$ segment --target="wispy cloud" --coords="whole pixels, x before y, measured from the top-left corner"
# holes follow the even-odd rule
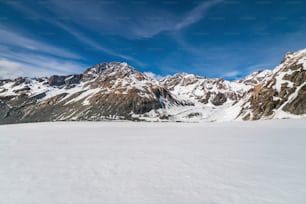
[[[31,76],[29,77],[47,76],[53,74],[65,74],[79,71],[85,68],[86,65],[82,63],[78,60],[81,58],[79,55],[61,48],[38,41],[30,38],[20,32],[17,32],[0,26],[0,78],[14,78],[20,76]]]
[[[146,38],[150,38],[162,32],[176,32],[196,23],[205,17],[209,10],[215,6],[223,2],[225,0],[215,0],[205,1],[197,5],[191,10],[183,15],[179,15],[163,8],[151,6],[148,2],[143,1],[146,6],[138,7],[134,5],[132,13],[127,4],[133,4],[133,2],[127,2],[113,1],[109,4],[105,4],[94,1],[68,1],[54,0],[52,1],[47,1],[45,9],[62,19],[66,19],[81,27],[100,33],[104,33],[121,36],[127,38],[133,39]],[[37,16],[37,13],[29,8],[25,9],[23,5],[12,5],[31,15]],[[43,18],[47,16],[39,16]]]
[[[78,41],[88,47],[109,55],[116,57],[140,67],[148,66],[140,60],[135,58],[127,53],[121,53],[117,50],[104,44],[89,36],[88,32],[84,35],[83,31],[90,31],[99,37],[99,33],[112,34],[129,39],[151,38],[162,32],[177,32],[201,20],[208,12],[212,7],[222,2],[222,0],[216,0],[206,1],[197,5],[193,9],[181,16],[177,16],[169,11],[164,10],[161,8],[154,8],[149,6],[139,8],[135,7],[132,13],[120,3],[113,0],[114,4],[100,4],[94,1],[87,2],[71,1],[67,2],[59,0],[45,1],[42,8],[44,11],[40,12],[34,7],[30,7],[21,2],[7,3],[12,7],[21,12],[26,16],[38,18],[55,27],[59,28],[75,38]],[[12,47],[21,45],[32,52],[38,50],[44,52],[45,49],[46,54],[57,54],[57,56],[75,59],[79,57],[60,48],[57,48],[16,34],[3,29],[0,31],[3,41],[8,39],[7,45]]]
[[[125,61],[139,68],[151,68],[154,72],[164,74],[186,71],[210,77],[235,77],[235,75],[243,75],[255,70],[265,68],[273,68],[280,60],[285,51],[302,48],[305,29],[293,25],[303,23],[287,21],[290,26],[284,24],[284,30],[288,32],[273,32],[273,26],[269,26],[269,22],[263,22],[259,17],[251,23],[241,19],[239,15],[248,16],[248,9],[241,8],[241,13],[233,14],[233,7],[223,6],[229,2],[225,0],[190,1],[185,9],[180,6],[187,4],[185,1],[172,1],[173,6],[166,5],[160,2],[148,1],[125,1],[113,0],[109,1],[57,0],[45,0],[26,4],[22,1],[1,1],[20,14],[21,18],[16,18],[13,22],[7,21],[8,26],[11,22],[17,29],[7,29],[0,25],[0,53],[0,58],[5,59],[11,62],[30,64],[37,66],[46,66],[41,62],[44,60],[54,62],[54,65],[64,63],[63,58],[67,59],[72,65],[80,64],[78,53],[88,57],[83,61],[94,60],[98,57],[110,57],[106,60]],[[44,39],[33,32],[40,24],[44,24],[43,29],[52,30],[56,33],[53,40],[59,42],[58,47],[47,40],[42,42],[37,39]],[[40,19],[36,21],[26,21],[30,26],[25,25],[17,26],[28,18]],[[147,48],[155,47],[163,49],[150,53]],[[217,14],[227,20],[217,22],[218,17],[211,17]],[[228,20],[238,23],[227,28]],[[73,46],[75,50],[62,47],[60,43],[64,46]],[[273,14],[261,15],[264,20]],[[240,23],[244,23],[242,27],[237,28]],[[66,43],[61,37],[69,39]],[[10,52],[1,52],[5,48]],[[238,69],[242,74],[234,72]],[[61,70],[52,70],[56,73]],[[247,3],[244,8],[249,8]],[[243,2],[237,2],[242,6]],[[13,67],[17,64],[9,64]],[[294,31],[298,33],[289,33]]]
[[[59,74],[59,75],[71,73],[71,70],[78,69],[80,68],[80,65],[69,62],[59,61],[55,59],[49,58],[47,58],[48,62],[48,63],[43,62],[39,60],[34,61],[32,60],[28,63],[22,61],[14,60],[15,59],[0,58],[0,78],[3,79],[11,79],[22,76],[33,77],[46,77],[55,74]],[[64,70],[69,70],[68,72]]]
[[[24,73],[22,69],[22,64],[2,58],[1,60],[0,58],[0,79],[11,78],[15,78],[19,76],[22,76]]]
[[[61,48],[44,43],[37,40],[34,40],[24,35],[19,31],[15,31],[11,30],[8,28],[0,27],[0,45],[4,45],[9,47],[11,48],[15,48],[18,50],[22,49],[31,51],[32,52],[36,52],[43,53],[63,58],[76,59],[80,59],[81,57],[80,56],[76,54]]]
[[[73,1],[68,3],[64,1],[52,0],[54,1],[46,1],[44,9],[49,12],[53,13],[54,15],[45,15],[44,12],[40,12],[20,2],[12,4],[13,3],[8,2],[9,5],[29,16],[34,16],[40,19],[53,26],[61,29],[71,35],[81,43],[87,46],[96,50],[112,56],[120,58],[134,64],[142,67],[146,66],[146,64],[135,58],[129,55],[118,52],[111,48],[109,48],[100,42],[98,42],[92,38],[88,37],[81,30],[91,30],[91,32],[97,33],[106,32],[102,29],[105,28],[112,30],[115,26],[121,30],[124,22],[117,22],[113,16],[113,13],[102,7],[96,2],[87,2],[81,6],[79,4],[83,2]],[[66,56],[61,54],[63,52],[54,49],[50,49],[50,53],[59,53],[60,56]],[[63,19],[67,19],[71,22],[68,26]],[[54,18],[55,15],[57,18]]]
[[[64,30],[70,34],[71,35],[75,37],[78,41],[83,43],[90,47],[105,53],[112,56],[118,57],[124,60],[135,63],[137,65],[142,66],[146,66],[146,64],[130,56],[122,54],[118,52],[116,52],[110,49],[100,45],[101,44],[92,39],[88,37],[80,31],[72,28],[61,23],[60,22],[49,19],[49,22],[58,27]]]
[[[220,77],[224,78],[234,78],[238,77],[241,73],[240,71],[236,70],[232,71],[230,71],[225,73]]]
[[[211,8],[223,2],[225,0],[210,0],[212,1],[207,1],[200,4],[193,9],[189,12],[186,15],[180,22],[177,22],[174,28],[176,29],[174,30],[179,30],[189,26],[197,22],[203,18]]]
[[[246,67],[245,71],[249,73],[246,74],[250,74],[257,71],[267,69],[272,69],[275,67],[272,67],[277,65],[271,63],[269,64],[263,63],[265,64],[256,64]]]
[[[158,80],[163,78],[163,76],[156,74],[152,72],[144,72],[144,74],[154,79],[157,79]]]
[[[212,0],[210,1],[206,1],[198,5],[190,11],[186,13],[186,14],[182,16],[177,16],[169,14],[171,13],[166,14],[161,11],[159,11],[161,14],[154,18],[140,18],[140,21],[136,25],[132,27],[131,33],[133,33],[135,38],[150,38],[155,36],[163,32],[178,32],[183,29],[188,27],[198,22],[204,18],[207,14],[211,8],[223,2],[223,0]]]

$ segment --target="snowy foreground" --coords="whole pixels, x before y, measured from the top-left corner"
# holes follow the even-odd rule
[[[41,203],[46,204],[65,203],[143,203],[165,203],[242,204],[301,204],[306,202],[306,118],[296,120],[288,120],[248,122],[210,123],[191,124],[179,123],[82,122],[68,123],[52,123],[30,124],[0,126],[0,203]]]

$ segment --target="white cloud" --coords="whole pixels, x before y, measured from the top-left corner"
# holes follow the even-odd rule
[[[11,78],[16,78],[18,76],[22,76],[24,74],[22,70],[22,65],[13,61],[10,61],[6,59],[0,59],[0,79]]]
[[[179,17],[168,14],[161,12],[156,19],[160,19],[156,21],[151,21],[148,23],[147,19],[142,20],[133,26],[131,31],[135,36],[133,37],[140,38],[149,38],[154,36],[160,33],[165,31],[172,32],[176,32],[196,23],[202,19],[207,13],[211,8],[219,4],[225,0],[212,0],[210,1],[206,1],[200,4],[190,11],[186,13],[183,17]]]
[[[140,7],[134,6],[132,12],[126,5],[116,1],[112,4],[105,5],[94,1],[83,2],[71,1],[54,0],[50,1],[47,1],[48,6],[44,8],[56,16],[65,18],[84,29],[86,29],[100,33],[114,34],[128,38],[149,38],[165,31],[178,31],[200,21],[207,13],[211,8],[223,2],[225,0],[211,0],[200,3],[191,10],[183,15],[178,16],[176,13],[155,6]],[[24,3],[12,4],[8,3],[9,5],[14,7],[18,10],[31,16],[35,16],[43,19],[48,20],[47,16],[23,4]]]
[[[206,1],[200,4],[189,12],[186,15],[183,19],[183,20],[177,23],[174,28],[177,30],[179,30],[189,26],[197,22],[203,18],[205,16],[209,9],[210,9],[214,6],[219,4],[220,3],[224,1],[222,0],[214,0],[210,1]]]
[[[50,10],[56,14],[59,18],[51,18],[42,14],[31,8],[21,3],[16,3],[12,4],[9,2],[5,2],[9,5],[22,12],[26,15],[35,16],[44,21],[65,31],[76,38],[80,42],[90,47],[98,50],[112,56],[118,57],[120,58],[136,64],[143,67],[147,65],[134,57],[128,55],[115,52],[113,50],[101,45],[101,43],[91,39],[84,34],[80,31],[74,28],[70,25],[68,26],[62,23],[59,19],[63,15],[67,17],[77,25],[81,25],[85,28],[94,28],[94,31],[98,33],[101,31],[101,27],[106,28],[113,28],[114,24],[113,19],[113,13],[108,13],[106,9],[103,13],[100,7],[91,3],[86,3],[82,8],[78,5],[71,4],[66,2],[54,0],[49,2],[49,6],[45,8]],[[9,40],[9,45],[18,46],[23,45],[23,47],[32,50],[37,50],[62,57],[77,59],[81,58],[80,56],[76,56],[72,53],[68,53],[68,52],[58,48],[54,47],[29,39],[23,37],[12,32],[5,31],[0,29],[0,36],[3,36],[3,41]],[[99,20],[99,26],[97,26],[97,22],[93,25],[87,21],[86,22],[86,17],[93,17],[93,13],[98,16],[96,18],[107,22],[107,26],[103,26]],[[122,24],[118,27],[122,30]],[[0,38],[0,44],[3,43]],[[112,15],[110,16],[106,16],[104,15]],[[2,35],[1,30],[3,33]]]
[[[42,76],[47,76],[53,74],[66,74],[70,73],[77,72],[86,68],[85,65],[77,61],[82,57],[74,53],[66,50],[40,41],[29,37],[15,30],[8,29],[1,26],[0,29],[0,78],[13,78],[21,76],[37,77]]]
[[[60,74],[77,73],[84,69],[88,66],[76,60],[70,59],[65,59],[59,58],[55,56],[46,55],[43,53],[20,51],[11,50],[9,46],[0,45],[0,59],[11,62],[16,64],[7,64],[3,62],[2,70],[5,69],[5,65],[10,65],[10,72],[12,72],[12,67],[19,68],[19,70],[23,70],[22,74],[28,76],[38,76],[37,74],[39,73],[39,76],[46,76],[48,74]],[[32,75],[31,71],[35,72]],[[16,75],[14,72],[12,75]]]
[[[241,74],[241,72],[236,70],[234,71],[227,72],[222,75],[222,77],[228,78],[229,77],[236,77]]]
[[[97,42],[87,37],[82,33],[70,27],[66,26],[61,23],[56,21],[50,20],[50,22],[58,27],[59,27],[75,37],[76,38],[81,42],[91,47],[101,51],[109,55],[114,56],[121,58],[130,62],[134,62],[136,64],[140,66],[145,66],[145,64],[138,60],[132,57],[127,55],[121,54],[117,52],[112,51],[112,50],[102,46]]]
[[[0,58],[0,78],[10,78],[10,79],[22,76],[33,77],[42,77],[49,76],[55,74],[61,75],[66,74],[72,74],[74,71],[86,69],[85,65],[81,65],[78,63],[62,60],[50,57],[49,59],[48,57],[34,56],[22,54],[23,56],[19,55],[21,60],[18,59]]]
[[[144,74],[151,78],[158,80],[163,78],[163,76],[156,74],[152,72],[144,72]]]
[[[251,66],[250,66],[246,68],[246,72],[247,71],[250,73],[256,72],[256,71],[268,69],[272,69],[275,67],[272,67],[277,65],[269,64],[256,64]]]
[[[19,77],[47,77],[56,74],[60,75],[67,74],[70,72],[61,71],[61,69],[64,70],[70,70],[75,69],[80,66],[77,64],[65,62],[55,61],[50,61],[50,59],[48,63],[43,63],[38,61],[34,62],[31,62],[34,64],[29,64],[16,61],[4,58],[0,59],[0,79],[13,79]],[[58,67],[55,70],[54,67]]]
[[[35,16],[48,23],[65,31],[76,38],[80,42],[87,46],[101,51],[109,55],[117,57],[141,67],[146,67],[145,63],[127,54],[123,54],[115,51],[110,48],[106,47],[99,42],[83,34],[80,30],[90,30],[96,33],[104,33],[120,35],[129,38],[143,38],[152,37],[164,31],[178,31],[191,25],[201,20],[212,7],[223,1],[221,0],[212,0],[201,3],[193,9],[182,16],[177,16],[170,12],[159,8],[154,8],[148,7],[144,9],[134,9],[133,14],[119,4],[107,6],[100,6],[91,2],[87,2],[83,5],[77,4],[71,4],[64,1],[56,0],[49,2],[48,6],[43,8],[44,9],[40,12],[22,3],[8,4],[27,16]],[[75,59],[80,58],[68,51],[33,40],[15,32],[5,30],[0,28],[0,34],[2,38],[1,44],[13,47],[20,47],[32,51],[37,51],[68,58]],[[36,61],[42,61],[34,56],[32,62],[27,58],[24,62],[28,64],[34,64],[34,66],[39,66],[43,63]],[[59,19],[62,17],[68,18],[72,22],[68,25]],[[12,60],[24,60],[22,59],[11,59],[13,56],[4,55],[0,53],[0,57],[5,57]],[[127,22],[123,20],[118,20],[117,16],[126,17],[129,26],[126,26]],[[153,14],[155,18],[149,23],[147,17]],[[59,18],[53,18],[43,13],[52,13]],[[114,13],[119,14],[114,17]],[[143,15],[143,19],[138,17]]]
[[[63,57],[61,58],[76,59],[80,59],[81,57],[80,56],[76,54],[60,48],[41,42],[37,40],[34,40],[21,34],[16,31],[12,31],[7,28],[0,27],[0,45],[12,47],[11,48],[23,49],[28,50],[32,52],[37,52],[49,54],[56,56]]]

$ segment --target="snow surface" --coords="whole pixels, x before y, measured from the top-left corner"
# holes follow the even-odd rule
[[[300,204],[306,202],[306,144],[305,125],[306,119],[280,120],[252,122],[203,123],[142,123],[120,122],[74,122],[10,125],[0,126],[0,202],[5,204],[14,203],[68,203],[171,203],[238,204]]]

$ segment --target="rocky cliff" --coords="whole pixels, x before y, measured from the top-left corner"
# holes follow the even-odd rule
[[[266,70],[255,72],[241,80],[229,81],[222,79],[210,79],[189,74],[178,74],[158,80],[138,71],[125,63],[103,63],[89,68],[80,74],[64,76],[51,76],[47,78],[26,78],[22,77],[12,80],[0,80],[0,123],[38,122],[45,121],[90,120],[104,120],[108,119],[168,121],[212,121],[233,120],[237,119],[250,120],[296,117],[302,117],[306,115],[306,49],[292,53],[287,53],[279,66],[272,70]]]
[[[243,104],[240,116],[245,120],[252,120],[276,118],[293,117],[306,114],[306,50],[293,53],[287,53],[280,65],[270,72],[266,73],[264,77],[255,84],[248,95],[247,103]]]

